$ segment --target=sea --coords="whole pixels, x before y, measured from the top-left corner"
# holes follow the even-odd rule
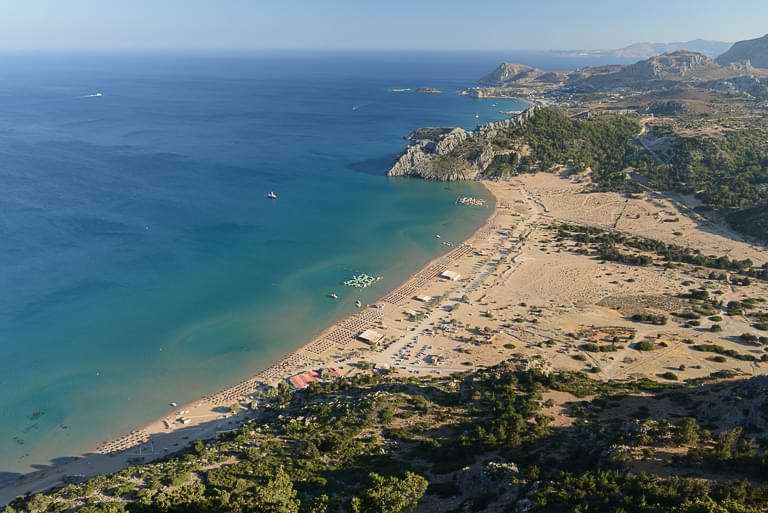
[[[355,301],[373,302],[436,256],[451,249],[442,242],[461,242],[485,221],[492,208],[457,206],[457,196],[492,197],[477,183],[437,183],[385,176],[412,129],[425,126],[473,127],[527,106],[520,100],[475,100],[456,94],[506,59],[556,70],[605,63],[554,57],[545,53],[477,52],[298,51],[0,52],[0,480],[54,464],[169,413],[171,402],[183,404],[242,380],[305,343],[329,325],[356,310]],[[346,288],[341,282],[361,272],[383,278],[367,289]],[[443,94],[416,94],[417,87],[437,87]]]

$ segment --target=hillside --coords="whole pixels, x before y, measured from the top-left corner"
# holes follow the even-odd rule
[[[699,53],[684,51],[678,51],[652,57],[627,66],[620,65],[585,69],[579,70],[569,75],[568,85],[583,90],[608,90],[620,88],[629,88],[644,89],[657,88],[667,83],[673,83],[697,79],[715,79],[734,74],[729,70],[725,70],[704,55]]]
[[[717,58],[717,62],[722,65],[749,61],[752,66],[760,68],[768,68],[768,35],[756,39],[743,41],[735,43],[732,48]]]
[[[383,513],[450,511],[560,513],[579,511],[597,513],[758,513],[768,508],[765,447],[768,382],[761,378],[734,380],[709,379],[678,385],[660,385],[647,380],[600,383],[579,372],[551,372],[539,361],[515,360],[492,368],[446,378],[394,378],[384,374],[365,374],[352,379],[314,385],[304,392],[263,397],[267,411],[238,430],[157,463],[141,465],[54,491],[17,500],[3,513],[67,511],[77,513],[162,512]]]
[[[563,74],[548,72],[522,64],[501,63],[496,70],[481,78],[477,83],[488,86],[508,86],[533,82],[552,83],[559,83],[564,78]]]
[[[574,120],[556,108],[539,107],[529,109],[520,116],[483,126],[470,133],[460,128],[413,132],[411,143],[389,171],[388,176],[412,176],[441,181],[509,178],[523,172],[546,170],[558,165],[570,164],[580,169],[592,168],[596,173],[622,168],[625,154],[631,150],[631,140],[640,130],[637,120],[627,116],[603,116],[585,120]]]

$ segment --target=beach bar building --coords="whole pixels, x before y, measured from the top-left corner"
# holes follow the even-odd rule
[[[321,377],[319,373],[315,371],[308,371],[289,377],[288,381],[292,387],[296,390],[303,390],[307,388],[310,384],[317,381],[321,379]]]
[[[447,270],[438,275],[442,278],[445,279],[452,281],[458,281],[461,277],[462,276],[458,273],[453,271]]]
[[[372,329],[368,329],[361,333],[358,337],[361,341],[365,342],[373,346],[379,343],[384,337],[384,335]]]

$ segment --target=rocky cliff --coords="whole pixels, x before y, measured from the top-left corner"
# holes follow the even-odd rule
[[[763,37],[751,40],[741,41],[734,44],[732,48],[716,59],[720,65],[726,65],[734,63],[749,61],[753,67],[768,68],[768,34]]]
[[[491,142],[498,132],[511,127],[523,125],[534,115],[536,107],[532,107],[514,117],[483,125],[472,131],[467,131],[461,128],[424,128],[415,130],[408,137],[410,144],[388,172],[387,176],[409,176],[442,181],[471,180],[482,178],[492,165],[495,159],[503,153],[502,159],[509,160],[510,151],[499,152]]]

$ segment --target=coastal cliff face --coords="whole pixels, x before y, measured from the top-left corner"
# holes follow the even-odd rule
[[[502,150],[495,147],[492,141],[500,131],[525,124],[535,113],[536,107],[531,107],[522,113],[514,117],[483,125],[470,132],[460,128],[427,128],[417,129],[409,135],[409,145],[386,175],[393,177],[409,176],[442,181],[473,180],[487,177],[497,161],[512,162],[519,162],[521,155],[508,149]]]

